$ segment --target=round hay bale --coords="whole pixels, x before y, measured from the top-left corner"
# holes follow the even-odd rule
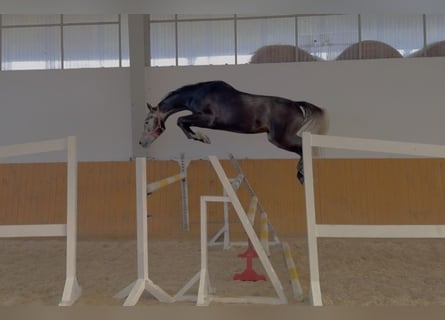
[[[308,61],[316,61],[320,59],[303,50],[291,45],[266,45],[256,50],[250,60],[250,63],[276,63],[285,62]]]
[[[403,57],[396,49],[389,45],[385,43],[379,41],[369,40],[358,42],[353,44],[344,50],[335,60],[342,60],[365,59],[372,59],[395,58],[401,58]],[[361,45],[361,58],[359,55],[359,49]]]
[[[440,41],[428,45],[428,46],[422,49],[417,51],[407,57],[440,57],[445,56],[445,41]]]

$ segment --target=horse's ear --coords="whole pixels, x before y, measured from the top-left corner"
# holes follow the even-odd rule
[[[153,112],[154,110],[154,108],[147,102],[146,104],[149,112]]]

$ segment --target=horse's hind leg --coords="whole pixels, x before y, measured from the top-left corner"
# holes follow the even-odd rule
[[[297,165],[297,177],[301,184],[304,185],[304,173],[303,158],[301,157]]]
[[[177,121],[177,125],[182,129],[187,138],[203,142],[204,143],[210,143],[210,140],[208,136],[200,132],[195,132],[189,127],[194,126],[204,128],[209,128],[211,123],[211,115],[196,114],[192,114],[187,116],[179,117]]]
[[[282,149],[296,153],[300,156],[297,166],[297,177],[300,183],[304,186],[304,172],[302,152],[302,138],[294,134],[290,134],[287,132],[281,132],[276,130],[269,132],[269,141],[278,147]]]

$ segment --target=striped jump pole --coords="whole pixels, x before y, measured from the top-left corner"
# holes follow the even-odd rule
[[[247,214],[250,222],[253,227],[254,223],[254,222],[257,209],[258,203],[258,198],[255,196],[251,198],[251,201],[249,206],[248,213]]]
[[[270,256],[269,237],[269,228],[268,217],[266,212],[261,212],[260,218],[261,224],[260,236],[260,240],[265,251],[268,256]]]
[[[282,244],[283,252],[287,267],[289,273],[290,281],[294,298],[297,302],[302,302],[304,299],[303,291],[300,283],[299,278],[294,262],[289,245],[287,242],[282,242]]]
[[[171,176],[155,182],[148,184],[147,185],[147,194],[150,194],[157,190],[166,186],[170,184],[172,184],[178,181],[183,180],[187,177],[186,176],[184,172],[181,172],[181,173]]]
[[[244,180],[244,175],[240,173],[237,177],[231,180],[230,179],[231,184],[235,191],[237,191],[241,185],[241,184]]]

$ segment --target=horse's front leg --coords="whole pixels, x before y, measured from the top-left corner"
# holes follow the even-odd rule
[[[209,128],[211,123],[211,117],[208,115],[197,114],[193,114],[187,116],[179,117],[177,121],[177,125],[182,129],[187,138],[199,141],[210,144],[210,140],[208,136],[200,132],[195,132],[190,128],[193,126],[205,128]]]

